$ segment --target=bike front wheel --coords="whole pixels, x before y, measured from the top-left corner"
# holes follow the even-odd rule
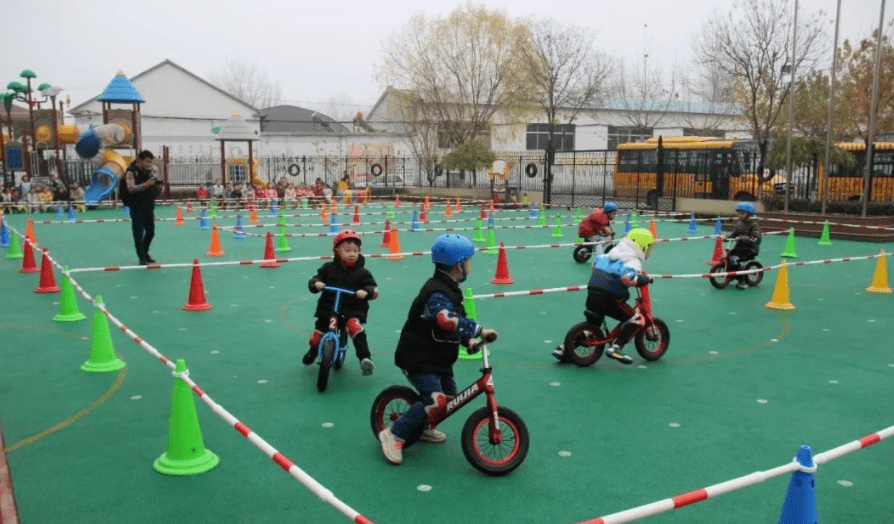
[[[652,324],[639,331],[635,336],[635,346],[640,356],[648,361],[655,361],[661,358],[666,352],[669,346],[670,336],[668,327],[665,322],[657,318],[652,318]]]
[[[318,373],[317,384],[317,388],[319,392],[324,392],[327,388],[330,371],[330,369],[333,363],[333,358],[336,348],[336,340],[333,338],[325,338],[322,342],[321,359]]]
[[[597,340],[605,340],[607,335],[602,327],[588,322],[582,322],[572,327],[567,333],[564,341],[565,355],[578,366],[585,367],[593,365],[602,355],[604,350],[604,343],[593,343]]]
[[[763,271],[747,275],[747,282],[751,287],[758,285],[762,280],[764,275]],[[752,270],[761,269],[764,267],[758,262],[753,260],[748,262],[744,266],[743,270]]]
[[[388,428],[405,413],[415,403],[422,400],[416,391],[409,387],[393,385],[387,388],[380,393],[373,402],[370,414],[371,429],[378,440],[378,435],[383,429]],[[424,424],[404,441],[403,447],[407,448],[417,441],[424,428]]]
[[[715,288],[720,289],[726,288],[731,279],[729,275],[725,275],[715,276],[715,273],[725,273],[727,270],[725,266],[721,264],[717,264],[712,267],[709,272],[711,276],[709,278],[710,282]]]
[[[497,412],[501,437],[500,442],[492,442],[489,431],[492,420],[492,413],[487,407],[483,407],[472,414],[465,423],[462,432],[462,448],[465,456],[472,466],[484,473],[493,476],[506,475],[518,467],[525,459],[529,446],[529,435],[527,427],[519,415],[506,407],[499,407]]]
[[[588,246],[579,246],[574,249],[573,254],[573,258],[576,262],[580,263],[584,263],[589,260],[593,253],[592,248]]]

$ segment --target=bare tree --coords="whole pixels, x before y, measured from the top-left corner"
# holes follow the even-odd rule
[[[681,82],[680,101],[683,106],[680,116],[683,123],[697,135],[706,136],[717,136],[721,130],[729,128],[730,124],[738,114],[738,106],[735,100],[735,82],[731,76],[718,69],[709,66],[696,69],[691,75],[685,76]]]
[[[268,108],[281,104],[281,92],[279,82],[270,81],[266,73],[254,63],[240,59],[231,59],[226,61],[226,66],[223,71],[210,75],[210,81],[228,93],[258,109]]]
[[[659,125],[671,110],[676,109],[679,97],[677,72],[673,68],[669,74],[663,71],[659,64],[649,67],[648,55],[644,55],[641,67],[628,68],[622,64],[617,70],[613,83],[613,99],[610,105],[621,110],[621,120],[627,125],[637,130],[649,130]]]
[[[708,20],[694,46],[698,62],[736,79],[738,100],[753,137],[758,143],[760,154],[759,173],[763,172],[763,167],[772,130],[786,101],[789,75],[813,68],[819,60],[825,42],[821,11],[808,18],[799,15],[796,50],[798,54],[792,65],[792,53],[794,20],[791,0],[740,0],[727,15],[719,14]]]

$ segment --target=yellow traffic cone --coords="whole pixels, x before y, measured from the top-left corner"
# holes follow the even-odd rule
[[[789,296],[788,273],[786,261],[782,260],[782,265],[779,272],[773,294],[770,302],[766,303],[765,307],[772,309],[791,310],[796,308],[790,301]]]
[[[888,286],[887,278],[886,261],[885,251],[881,249],[880,254],[881,256],[878,258],[876,267],[872,282],[870,286],[866,288],[866,292],[885,294],[892,293],[892,289]]]

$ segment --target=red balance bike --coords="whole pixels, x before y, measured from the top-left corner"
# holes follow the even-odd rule
[[[622,322],[609,332],[606,316],[601,325],[586,321],[575,325],[567,332],[564,343],[565,353],[577,365],[583,367],[591,366],[602,356],[606,344],[614,341],[621,332]],[[670,336],[668,327],[664,321],[652,315],[649,286],[636,288],[638,293],[634,308],[636,314],[644,317],[644,325],[638,326],[633,336],[636,349],[641,357],[649,361],[657,361],[665,354],[669,346]]]
[[[719,263],[711,267],[709,279],[711,283],[715,288],[720,289],[727,287],[729,283],[736,279],[736,277],[728,273],[730,265],[735,264],[735,257],[731,255],[731,249],[735,241],[733,238],[728,238],[724,249],[724,253]],[[754,287],[762,281],[764,274],[763,270],[758,272],[746,274],[746,281],[749,286]],[[739,271],[745,271],[763,269],[762,264],[755,260],[752,260],[741,263]]]
[[[429,415],[427,425],[438,425],[481,394],[486,394],[486,406],[474,411],[465,422],[461,435],[461,444],[465,456],[472,466],[484,473],[493,476],[505,475],[517,468],[524,460],[529,448],[529,435],[527,427],[519,415],[510,409],[497,405],[491,367],[488,362],[487,349],[483,343],[475,349],[481,351],[483,360],[482,375],[479,379],[450,399],[444,409]],[[385,389],[376,397],[371,410],[371,425],[373,434],[377,439],[379,433],[398,419],[414,404],[422,400],[421,396],[411,387],[393,385]],[[406,440],[402,447],[407,448],[417,441],[426,425],[424,424]]]

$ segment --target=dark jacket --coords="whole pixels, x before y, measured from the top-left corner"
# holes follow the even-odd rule
[[[435,292],[441,292],[451,300],[457,317],[462,317],[466,315],[463,303],[463,294],[457,282],[444,272],[436,270],[434,275],[422,287],[418,295],[411,304],[407,319],[402,329],[395,354],[395,364],[409,373],[434,373],[441,376],[452,377],[453,373],[452,367],[458,357],[459,346],[462,341],[459,333],[447,331],[438,326],[435,319],[427,319],[423,317],[424,310],[429,299]]]
[[[152,171],[139,168],[135,163],[131,163],[125,174],[125,184],[127,185],[128,201],[124,203],[131,207],[154,209],[154,203],[156,198],[160,195],[161,189],[161,184],[158,180],[153,186],[143,186],[152,176]],[[133,176],[134,185],[127,184],[126,179],[129,172]]]
[[[342,294],[339,303],[339,311],[347,318],[356,318],[362,323],[366,322],[369,306],[368,301],[377,297],[377,284],[370,271],[365,268],[365,259],[361,253],[353,268],[347,269],[338,259],[325,263],[318,270],[315,276],[311,277],[308,283],[309,290],[313,293],[321,293],[315,286],[316,282],[322,282],[326,285],[354,291],[362,289],[366,291],[368,295],[366,299],[359,299],[355,296]],[[323,291],[320,297],[314,314],[316,318],[329,318],[332,314],[337,293]]]
[[[740,239],[735,248],[744,252],[749,252],[753,256],[758,256],[761,240],[761,231],[758,222],[749,216],[748,218],[738,221],[734,226],[732,231],[726,235],[729,238],[739,237]]]

